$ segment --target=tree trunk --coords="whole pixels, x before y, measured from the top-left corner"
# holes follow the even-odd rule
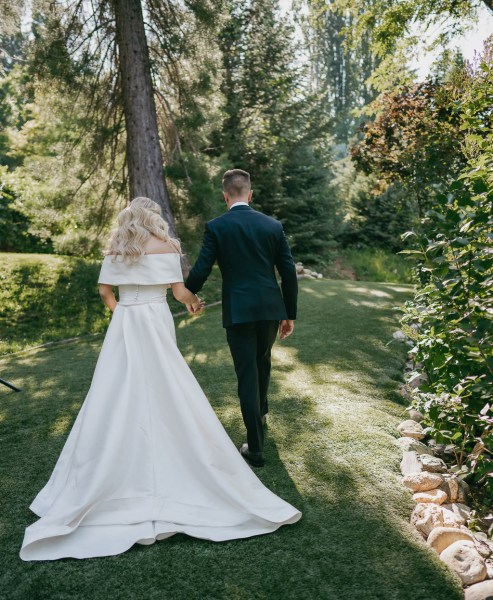
[[[114,0],[116,31],[116,40],[118,48],[122,95],[125,116],[127,141],[126,158],[129,176],[129,185],[130,199],[140,196],[148,197],[160,205],[164,219],[168,222],[171,236],[177,237],[174,219],[171,209],[164,175],[162,154],[159,139],[154,93],[151,77],[149,55],[142,11],[141,0]]]

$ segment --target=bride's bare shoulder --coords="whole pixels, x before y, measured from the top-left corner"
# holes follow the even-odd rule
[[[169,241],[164,241],[154,236],[151,236],[144,245],[144,250],[146,254],[176,254],[181,252],[180,245],[178,241],[173,239],[167,240]]]

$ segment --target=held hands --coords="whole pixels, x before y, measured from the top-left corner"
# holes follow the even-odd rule
[[[186,303],[186,307],[189,313],[193,315],[199,314],[203,309],[205,306],[205,302],[202,300],[197,296],[195,296],[197,300],[196,302],[190,303]]]
[[[279,329],[279,335],[281,341],[293,333],[294,327],[294,320],[283,320],[280,322]]]

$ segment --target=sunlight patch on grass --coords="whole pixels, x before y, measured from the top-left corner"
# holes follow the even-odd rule
[[[329,296],[336,296],[337,294],[336,292],[328,290],[323,290],[321,289],[317,290],[311,287],[302,286],[300,290],[301,294],[307,294],[315,298],[323,299]]]
[[[392,296],[390,294],[378,289],[373,289],[369,287],[365,287],[361,286],[357,287],[355,286],[351,288],[353,293],[354,292],[359,292],[371,296],[387,298],[391,298]]]
[[[57,436],[62,435],[69,432],[73,420],[71,416],[67,415],[63,415],[56,420],[50,428],[49,433],[50,436]]]

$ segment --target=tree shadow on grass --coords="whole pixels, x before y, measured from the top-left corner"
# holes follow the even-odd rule
[[[0,472],[5,493],[1,500],[0,535],[7,554],[3,564],[2,587],[11,591],[9,598],[48,598],[164,598],[174,600],[258,599],[399,600],[451,600],[463,597],[460,588],[437,557],[425,547],[407,522],[411,506],[409,498],[373,472],[371,447],[367,461],[340,452],[341,442],[350,448],[358,445],[357,437],[334,444],[337,437],[335,415],[321,411],[320,400],[309,391],[315,384],[321,387],[340,370],[340,376],[351,380],[350,394],[357,395],[362,381],[375,391],[375,397],[389,399],[389,394],[377,385],[391,362],[391,371],[402,363],[402,350],[398,357],[376,336],[373,343],[364,340],[361,333],[355,346],[333,344],[341,339],[323,335],[324,344],[315,345],[315,357],[305,346],[320,328],[299,325],[289,345],[278,347],[271,391],[271,416],[266,441],[267,466],[255,471],[267,487],[303,512],[302,520],[271,535],[220,543],[198,540],[179,535],[147,547],[136,546],[120,556],[78,561],[70,559],[44,563],[23,563],[17,558],[24,528],[35,519],[26,507],[47,479],[89,385],[101,340],[48,349],[4,362],[24,389],[23,394],[0,392],[0,435],[9,460],[1,462]],[[179,346],[236,446],[245,439],[236,393],[236,380],[220,322],[219,309],[202,318],[177,323]],[[388,315],[376,315],[388,332],[395,326]],[[384,437],[380,436],[373,443],[376,450]],[[330,364],[330,378],[322,369]]]

